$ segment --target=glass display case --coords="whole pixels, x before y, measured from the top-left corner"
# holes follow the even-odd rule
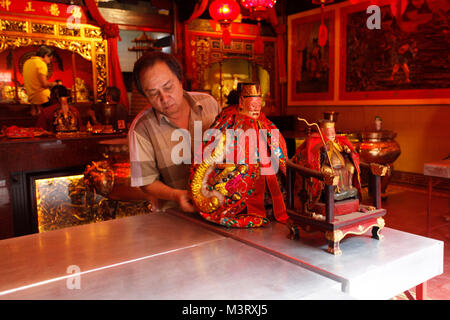
[[[149,212],[148,203],[143,201],[139,202],[124,202],[109,199],[97,193],[93,190],[85,183],[83,174],[79,175],[72,175],[34,179],[35,203],[38,222],[38,231],[42,232],[79,225],[98,222],[123,217],[141,214],[145,214]]]

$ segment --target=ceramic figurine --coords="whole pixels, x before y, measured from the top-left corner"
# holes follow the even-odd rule
[[[229,227],[259,227],[269,223],[269,218],[266,212],[264,195],[265,197],[266,185],[271,196],[274,218],[281,222],[286,222],[287,218],[283,195],[277,176],[286,174],[286,163],[287,151],[285,141],[278,129],[261,111],[261,93],[260,86],[255,83],[240,83],[238,87],[239,95],[239,104],[226,108],[220,113],[211,127],[209,138],[205,139],[200,151],[203,156],[202,164],[193,164],[191,168],[190,187],[194,204],[203,218],[209,221]]]

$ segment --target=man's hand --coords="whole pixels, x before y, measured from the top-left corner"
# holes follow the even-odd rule
[[[155,180],[154,182],[148,185],[140,187],[142,191],[155,198],[163,200],[169,200],[174,201],[178,203],[180,209],[185,212],[195,212],[197,211],[193,205],[190,193],[186,190],[181,189],[177,189],[170,187],[158,180]]]
[[[194,206],[193,205],[192,200],[190,194],[187,190],[177,190],[176,194],[175,195],[175,200],[179,205],[182,211],[187,212],[196,212],[196,210]]]
[[[45,88],[51,88],[57,84],[56,82],[50,82],[48,81],[46,76],[42,74],[38,74],[38,78],[40,82],[42,87]]]

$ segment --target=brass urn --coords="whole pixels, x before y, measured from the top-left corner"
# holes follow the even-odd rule
[[[397,134],[395,132],[388,130],[381,130],[379,131],[366,131],[357,133],[358,141],[355,141],[355,146],[360,155],[361,161],[368,163],[376,163],[385,165],[389,167],[388,174],[382,178],[381,188],[382,194],[382,198],[387,199],[386,189],[392,176],[393,164],[400,155],[401,153],[400,145],[394,140]]]

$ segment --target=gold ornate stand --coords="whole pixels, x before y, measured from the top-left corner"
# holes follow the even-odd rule
[[[288,160],[287,185],[288,196],[287,207],[287,211],[289,218],[287,225],[290,231],[289,238],[294,239],[300,239],[299,227],[308,232],[313,231],[319,231],[324,233],[328,243],[328,249],[327,251],[335,255],[340,255],[342,252],[339,247],[340,241],[350,234],[357,235],[362,235],[371,229],[372,233],[372,238],[380,240],[384,237],[379,233],[386,223],[382,217],[386,214],[386,210],[381,208],[381,186],[380,179],[386,172],[385,167],[377,165],[367,165],[373,177],[375,194],[373,206],[360,205],[360,211],[354,212],[349,212],[345,214],[335,216],[334,189],[336,181],[327,177],[322,173],[316,172],[298,165]],[[297,212],[294,207],[294,182],[297,171],[304,177],[320,179],[325,185],[325,216],[301,212]]]

